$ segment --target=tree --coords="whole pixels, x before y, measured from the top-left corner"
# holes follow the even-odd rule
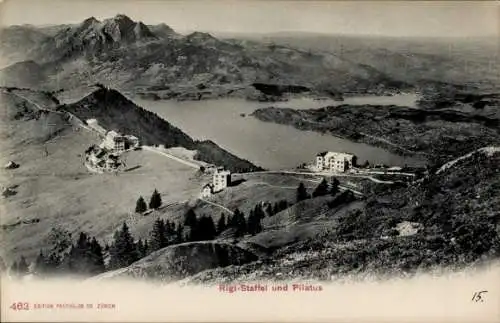
[[[23,275],[23,276],[28,274],[29,270],[28,269],[28,265],[24,256],[21,256],[21,257],[18,263],[17,271],[19,275]]]
[[[262,231],[261,220],[261,218],[259,214],[253,210],[252,210],[249,215],[247,221],[247,232],[253,235],[258,233]]]
[[[112,245],[110,248],[110,267],[113,269],[125,267],[138,260],[138,256],[134,241],[125,222],[124,222],[122,226],[121,230],[117,230],[114,235],[114,240]]]
[[[306,189],[304,184],[301,182],[298,187],[297,190],[297,202],[299,202],[309,198],[309,194],[307,193],[307,189]]]
[[[330,190],[330,195],[335,196],[339,191],[339,187],[340,183],[337,178],[334,177],[332,180]]]
[[[259,219],[259,221],[264,218],[265,218],[265,213],[263,209],[261,204],[259,202],[254,208],[254,214],[257,219]]]
[[[238,209],[237,208],[234,212],[231,223],[231,226],[235,228],[236,230],[236,236],[242,236],[246,233],[247,233],[246,221],[243,213]]]
[[[203,215],[200,219],[198,223],[198,225],[195,231],[196,239],[197,240],[211,240],[215,238],[216,234],[216,230],[215,225],[211,216],[209,216]]]
[[[103,253],[103,248],[98,242],[95,237],[93,237],[90,243],[90,247],[91,265],[90,274],[94,275],[97,274],[101,273],[105,271],[105,267]]]
[[[175,243],[179,244],[180,243],[184,242],[184,227],[180,224],[178,224],[176,230]]]
[[[185,226],[189,226],[192,228],[196,226],[197,222],[197,218],[196,214],[193,209],[189,209],[185,215],[185,219],[184,224]]]
[[[72,246],[69,252],[62,260],[62,269],[71,274],[74,274],[86,276],[92,276],[104,272],[105,268],[104,262],[103,251],[101,246],[94,237],[90,238],[86,233],[80,231],[79,237],[75,245]]]
[[[143,239],[138,239],[140,240],[136,243],[137,253],[139,254],[139,258],[143,258],[146,255],[144,251],[144,244],[142,240]]]
[[[162,219],[158,219],[154,222],[153,227],[153,231],[152,229],[151,236],[150,247],[152,251],[155,251],[160,249],[166,247],[167,243],[166,237],[165,226],[164,222]]]
[[[313,197],[317,197],[324,196],[328,194],[328,184],[325,178],[323,178],[323,179],[318,185],[315,189],[312,194]]]
[[[145,213],[143,212],[147,211],[147,205],[143,197],[141,196],[140,196],[136,203],[135,212],[138,213]]]
[[[149,204],[149,208],[152,209],[158,209],[162,204],[161,196],[157,190],[155,189],[151,197]]]
[[[227,229],[227,225],[225,215],[223,214],[222,213],[218,221],[216,230],[218,235],[219,234],[220,234]]]
[[[287,200],[281,200],[278,205],[279,205],[279,212],[284,210],[288,208],[289,204]]]

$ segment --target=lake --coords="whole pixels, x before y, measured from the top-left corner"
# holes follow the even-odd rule
[[[363,163],[366,159],[373,163],[381,163],[400,166],[409,165],[422,165],[425,161],[412,158],[402,157],[380,148],[310,131],[302,131],[290,126],[259,121],[255,118],[248,115],[257,109],[270,106],[300,109],[316,109],[328,105],[351,104],[393,104],[402,105],[402,102],[410,102],[416,96],[406,95],[396,95],[384,97],[355,97],[347,98],[342,102],[330,100],[295,99],[285,102],[254,102],[241,99],[224,99],[193,101],[182,101],[168,100],[152,101],[135,98],[131,99],[144,108],[157,114],[182,130],[192,137],[201,140],[210,139],[226,150],[240,157],[248,160],[258,165],[272,170],[295,167],[304,162],[308,163],[313,161],[317,153],[325,150],[354,153],[358,158],[358,162]],[[240,115],[246,113],[246,118]]]

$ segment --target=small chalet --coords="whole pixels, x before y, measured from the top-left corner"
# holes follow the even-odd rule
[[[204,185],[202,189],[201,196],[203,198],[210,197],[213,193],[213,184],[211,183],[207,183],[209,184]]]

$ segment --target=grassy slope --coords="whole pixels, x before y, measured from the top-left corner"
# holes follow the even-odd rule
[[[426,270],[444,266],[457,268],[500,257],[500,185],[500,173],[498,169],[500,162],[500,153],[489,155],[478,153],[457,163],[446,171],[407,188],[385,189],[371,196],[361,205],[355,202],[344,208],[345,212],[337,209],[329,213],[330,227],[324,224],[315,230],[315,221],[287,226],[284,231],[266,231],[249,239],[261,246],[275,248],[272,256],[257,262],[234,268],[217,269],[191,277],[193,282],[213,282],[225,277],[233,277],[240,282],[250,278],[271,279],[316,278],[329,280],[340,275],[377,275],[411,274],[419,270]],[[419,222],[425,228],[412,236],[390,236],[391,230],[402,221]],[[307,202],[316,204],[320,201],[316,199]]]
[[[46,236],[52,227],[60,226],[74,233],[84,230],[101,239],[107,239],[124,220],[128,220],[133,232],[147,232],[154,221],[153,217],[136,221],[132,215],[137,197],[142,194],[147,200],[155,187],[162,195],[165,204],[175,201],[188,199],[197,194],[201,185],[204,180],[195,177],[196,170],[151,152],[141,151],[130,152],[125,156],[127,167],[142,166],[133,171],[122,173],[117,176],[109,174],[98,175],[89,173],[83,164],[83,152],[92,144],[99,143],[100,139],[93,133],[69,125],[57,114],[49,113],[36,120],[14,120],[13,116],[24,101],[5,93],[2,97],[1,139],[2,151],[0,162],[4,165],[10,159],[21,165],[18,169],[12,170],[0,169],[1,186],[16,185],[17,194],[2,200],[1,225],[9,225],[21,220],[40,219],[39,223],[22,225],[2,230],[2,249],[9,257],[14,251],[16,255],[22,254],[29,258],[37,254],[40,247],[47,247]],[[50,155],[45,156],[44,146]],[[54,125],[47,127],[47,122]]]

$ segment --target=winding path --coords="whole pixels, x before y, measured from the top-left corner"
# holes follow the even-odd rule
[[[164,156],[171,159],[188,166],[193,168],[198,169],[200,168],[200,165],[188,161],[172,155],[167,153],[163,151],[158,148],[149,146],[141,146],[143,150],[151,151]]]
[[[224,206],[220,204],[206,200],[202,198],[199,198],[199,200],[212,205],[220,208],[229,213],[233,215],[235,213]]]

